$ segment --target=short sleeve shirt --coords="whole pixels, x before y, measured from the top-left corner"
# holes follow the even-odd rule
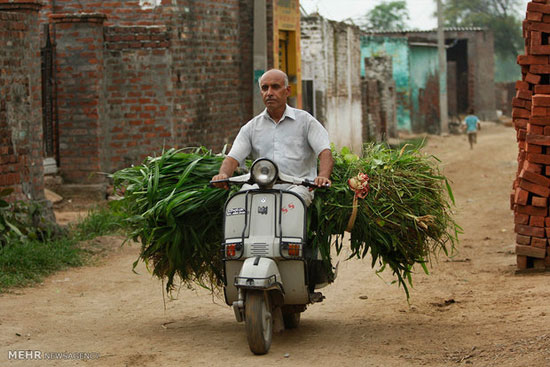
[[[476,132],[477,130],[477,124],[479,120],[477,116],[473,115],[468,115],[465,119],[465,123],[467,127],[467,132]]]
[[[295,177],[313,179],[317,176],[317,157],[324,149],[330,149],[330,143],[327,130],[317,120],[306,111],[295,109],[287,105],[281,120],[277,123],[269,116],[267,109],[255,117],[241,128],[228,155],[236,160],[242,165],[247,157],[251,154],[253,159],[266,158],[273,160],[281,172]]]

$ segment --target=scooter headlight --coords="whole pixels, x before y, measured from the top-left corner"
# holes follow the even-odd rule
[[[270,160],[265,158],[261,158],[254,162],[251,168],[251,174],[254,182],[261,186],[265,187],[274,184],[278,175],[278,170],[275,164]]]

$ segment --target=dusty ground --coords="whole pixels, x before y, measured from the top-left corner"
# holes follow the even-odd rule
[[[426,150],[441,158],[445,174],[452,179],[457,202],[456,217],[464,229],[456,257],[449,259],[442,257],[433,265],[430,276],[417,272],[409,306],[402,290],[389,283],[389,276],[377,277],[367,261],[341,262],[337,281],[324,291],[326,301],[310,307],[303,315],[301,327],[275,336],[270,353],[265,356],[253,356],[248,349],[243,324],[236,323],[231,309],[204,291],[180,290],[177,300],[163,300],[162,283],[148,274],[142,264],[134,274],[131,266],[137,255],[137,246],[119,247],[120,239],[111,237],[98,239],[100,245],[111,247],[113,252],[101,264],[58,273],[37,287],[17,290],[10,294],[0,295],[0,366],[58,365],[117,366],[387,366],[550,366],[550,273],[515,275],[513,219],[509,206],[509,195],[516,168],[517,148],[513,128],[485,122],[474,150],[470,150],[465,136],[431,137]],[[37,350],[43,352],[75,352],[98,353],[99,358],[86,361],[72,360],[24,361],[7,360],[9,350]]]

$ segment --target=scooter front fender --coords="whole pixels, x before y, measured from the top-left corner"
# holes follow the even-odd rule
[[[284,290],[281,276],[277,264],[273,259],[258,256],[253,258],[249,258],[244,261],[239,276],[235,277],[235,287],[239,289],[253,289],[270,290],[275,289],[280,290],[284,295]]]

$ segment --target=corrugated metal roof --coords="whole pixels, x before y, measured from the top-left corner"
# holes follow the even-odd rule
[[[395,34],[418,33],[430,33],[437,32],[437,28],[429,30],[412,30],[414,29],[406,30],[391,30],[367,31],[363,31],[363,33],[368,35],[373,34]],[[487,30],[486,28],[476,27],[449,27],[444,29],[444,31],[449,32],[464,32],[469,31],[473,32],[478,31],[483,31]]]

